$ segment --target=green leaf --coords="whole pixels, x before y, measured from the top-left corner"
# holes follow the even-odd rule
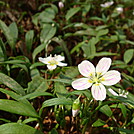
[[[8,42],[8,43],[12,49],[15,49],[15,44],[14,39],[9,28],[7,26],[1,19],[0,21],[0,28],[3,32]]]
[[[42,113],[43,108],[50,106],[61,105],[72,105],[73,101],[71,99],[61,98],[54,98],[52,99],[51,99],[44,101],[42,106],[39,112],[39,115],[43,114]]]
[[[6,94],[13,98],[13,99],[17,100],[21,97],[23,96],[19,95],[12,91],[6,89],[0,88],[0,90],[1,92]]]
[[[71,99],[61,98],[52,98],[54,99],[50,99],[43,102],[42,108],[50,106],[59,105],[72,105],[73,101]]]
[[[4,53],[1,46],[0,47],[0,62],[3,61],[4,61],[5,57]]]
[[[109,117],[113,116],[112,115],[112,112],[109,106],[107,105],[105,105],[101,107],[100,110],[100,111]]]
[[[74,78],[79,75],[78,67],[69,67],[65,72],[65,76],[69,78]]]
[[[38,54],[43,50],[44,50],[49,43],[44,43],[40,45],[35,48],[32,54],[33,60],[34,62],[37,55]]]
[[[8,76],[2,73],[0,73],[0,82],[10,88],[17,93],[21,95],[25,95],[25,91],[24,90],[21,86],[22,85],[20,85],[14,80]]]
[[[103,29],[98,31],[96,36],[98,37],[108,34],[109,30],[107,29]]]
[[[124,132],[128,134],[134,134],[134,130],[127,129],[125,128],[118,128],[118,131]]]
[[[103,120],[99,119],[92,124],[93,127],[97,127],[102,126],[106,124]]]
[[[63,83],[55,82],[54,85],[56,95],[60,98],[65,97],[67,96],[67,92],[68,92],[65,87]]]
[[[46,92],[41,91],[43,92],[39,92],[35,91],[36,92],[31,93],[19,98],[19,100],[28,99],[30,100],[40,96],[50,96],[54,97],[55,96],[50,93]]]
[[[99,41],[99,39],[94,37],[90,39],[87,45],[86,43],[82,45],[82,48],[86,57],[88,58],[92,58],[95,57],[91,55],[95,55],[96,51],[95,43],[96,45]]]
[[[120,107],[124,117],[125,119],[127,115],[127,109],[125,105],[121,103],[119,103],[119,107]]]
[[[126,50],[123,57],[124,61],[126,64],[130,62],[134,56],[134,49],[130,49]]]
[[[47,8],[39,14],[38,20],[39,20],[41,25],[44,25],[44,23],[48,23],[53,22],[53,20],[55,17],[56,13],[54,9],[50,8]]]
[[[5,44],[3,42],[1,38],[0,39],[0,44],[1,50],[1,54],[0,58],[2,56],[3,59],[7,59],[7,56]],[[2,59],[2,61],[3,61],[3,60]]]
[[[25,40],[26,44],[27,52],[30,53],[32,46],[34,36],[34,32],[35,31],[31,30],[27,32],[25,36]]]
[[[72,61],[71,56],[66,44],[63,40],[56,37],[55,37],[51,40],[54,41],[59,44],[60,44],[64,51],[68,60],[69,64],[72,65]]]
[[[2,99],[0,99],[0,110],[6,111],[12,113],[21,115],[28,116],[32,117],[39,118],[38,114],[36,112],[33,107],[30,106],[24,103],[12,100]]]
[[[46,79],[45,79],[40,76],[36,76],[34,77],[33,77],[32,81],[28,83],[27,93],[31,93],[35,91],[38,92],[43,92],[47,90],[48,88],[47,82]]]
[[[71,84],[72,80],[66,79],[51,79],[46,81],[52,81],[64,83],[69,84]]]
[[[27,123],[35,121],[39,121],[37,120],[39,119],[30,117],[26,119],[22,122],[22,123],[26,124]]]
[[[27,63],[23,60],[9,60],[7,61],[1,62],[0,65],[1,63],[4,64],[2,63],[6,64],[4,63],[9,64],[16,64],[23,63]]]
[[[55,28],[54,24],[45,24],[41,32],[40,39],[41,43],[46,43],[55,35],[56,31],[56,26]]]
[[[73,95],[83,95],[90,99],[91,99],[91,92],[88,90],[76,90],[71,92],[70,93],[69,91],[68,96]]]
[[[14,40],[14,42],[16,42],[18,38],[18,30],[17,26],[15,22],[11,23],[9,26],[10,32]]]
[[[66,16],[65,17],[67,21],[74,15],[82,8],[79,7],[75,7],[77,8],[72,8],[68,10]]]
[[[20,123],[7,123],[0,126],[0,133],[3,134],[44,134],[42,132],[34,128],[24,124]]]
[[[102,51],[104,52],[97,52],[94,54],[90,56],[106,56],[115,55],[119,55],[116,53],[106,52]]]

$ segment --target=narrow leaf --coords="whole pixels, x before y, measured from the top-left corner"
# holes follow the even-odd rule
[[[79,7],[75,7],[77,8],[71,8],[71,9],[67,11],[67,13],[65,17],[67,21],[74,15],[82,8]]]
[[[35,110],[33,110],[35,109],[26,104],[21,102],[13,101],[15,100],[0,99],[0,110],[6,111],[12,113],[21,115],[28,116],[32,117],[39,118],[39,117]]]
[[[34,31],[32,30],[31,30],[27,32],[25,38],[27,51],[29,53],[31,51],[33,40],[34,35]]]
[[[20,86],[22,85],[20,85],[14,80],[10,77],[2,73],[0,73],[0,82],[4,84],[5,85],[10,88],[17,93],[21,95],[24,95],[25,93],[24,89]]]
[[[44,134],[42,132],[36,129],[24,124],[18,123],[7,123],[0,126],[0,133],[3,134]]]

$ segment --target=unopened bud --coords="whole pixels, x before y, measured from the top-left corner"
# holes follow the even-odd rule
[[[59,2],[58,5],[61,10],[64,6],[63,2]]]
[[[75,117],[78,115],[80,108],[81,104],[79,98],[78,98],[73,102],[72,111],[72,116]]]

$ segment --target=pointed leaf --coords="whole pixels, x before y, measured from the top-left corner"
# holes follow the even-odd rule
[[[6,37],[6,38],[8,42],[8,43],[13,50],[15,48],[15,44],[14,39],[9,28],[7,26],[1,19],[0,22],[0,28],[3,32]]]
[[[68,10],[66,16],[65,15],[66,20],[68,20],[74,15],[82,8],[79,7],[75,7],[77,8],[72,8]]]
[[[7,123],[0,126],[0,133],[3,134],[44,134],[42,132],[36,129],[24,124],[18,123]]]
[[[33,107],[31,107],[28,105],[24,103],[15,101],[14,100],[0,99],[0,110],[6,111],[12,113],[21,115],[28,116],[32,117],[39,118],[38,114],[36,112]]]
[[[2,73],[0,73],[0,82],[13,90],[17,93],[21,95],[24,95],[25,93],[24,89],[20,86],[22,85],[20,85],[14,80],[10,77]]]
[[[34,34],[34,32],[35,31],[31,30],[27,32],[25,38],[26,44],[27,52],[30,53],[32,46]]]

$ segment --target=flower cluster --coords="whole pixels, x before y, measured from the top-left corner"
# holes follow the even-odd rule
[[[65,57],[60,55],[55,55],[53,58],[52,55],[50,55],[50,56],[45,58],[39,57],[39,61],[45,64],[47,64],[47,68],[50,70],[52,70],[56,69],[57,66],[67,66],[67,64],[65,63],[60,62],[62,61],[66,58]]]
[[[95,100],[101,100],[101,101],[105,99],[106,97],[106,90],[105,86],[110,86],[115,84],[119,82],[121,78],[121,76],[119,72],[115,70],[108,71],[110,67],[111,63],[111,59],[109,58],[102,58],[97,65],[95,69],[94,65],[92,63],[86,60],[82,61],[78,66],[79,71],[84,77],[85,78],[80,78],[72,82],[72,86],[74,89],[81,90],[87,89],[91,87],[91,91],[92,95]]]

